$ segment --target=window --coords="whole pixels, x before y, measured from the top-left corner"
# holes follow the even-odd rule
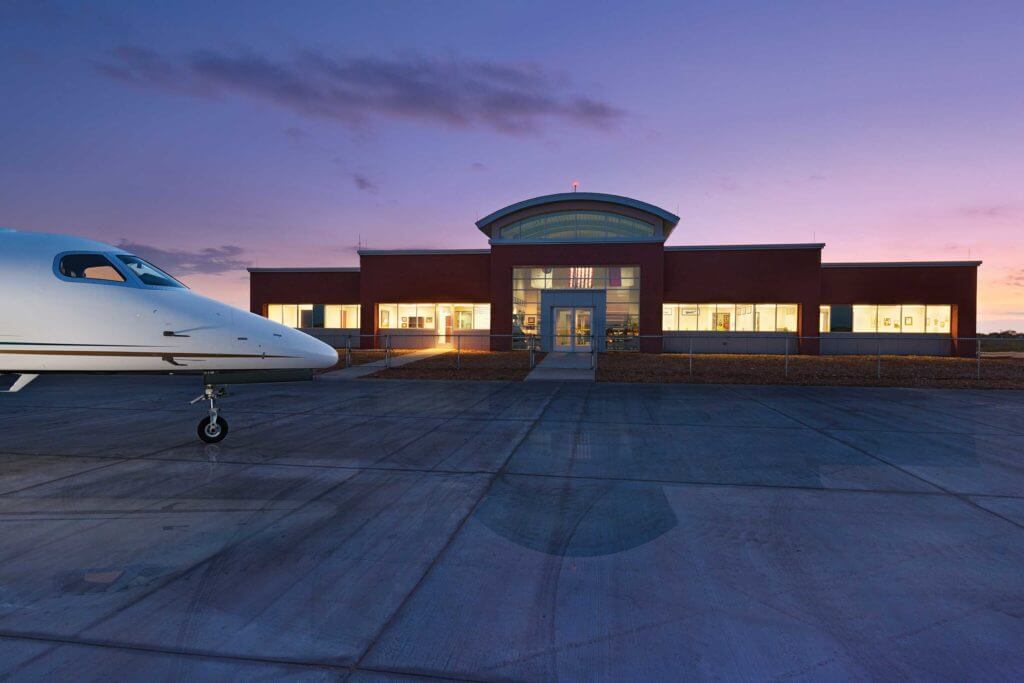
[[[490,304],[477,304],[479,305],[474,305],[473,310],[474,321],[473,328],[480,330],[490,330]]]
[[[731,304],[716,304],[713,316],[713,331],[726,332],[733,330],[733,321],[735,313],[735,305]]]
[[[747,332],[754,331],[755,311],[755,306],[752,304],[736,304],[736,313],[735,330],[739,332]]]
[[[853,305],[853,322],[852,331],[856,333],[869,332],[873,333],[877,331],[877,323],[878,307],[874,305]]]
[[[903,305],[900,316],[901,322],[901,328],[904,333],[924,333],[926,330],[926,306],[922,305]]]
[[[777,307],[775,304],[758,304],[755,308],[756,331],[762,332],[766,331],[771,332],[775,331]]]
[[[500,229],[500,240],[514,241],[555,240],[564,241],[590,241],[623,240],[655,237],[655,226],[641,220],[613,213],[590,211],[569,211],[544,214],[516,221]]]
[[[877,331],[880,333],[899,333],[902,328],[900,314],[902,308],[898,305],[879,305],[877,315]]]
[[[951,311],[951,306],[947,305],[929,305],[926,309],[926,332],[931,333],[950,333]]]
[[[625,338],[637,336],[639,324],[640,266],[599,266],[575,265],[571,266],[522,267],[513,268],[513,334],[541,335],[541,292],[546,289],[579,289],[604,290],[606,298],[605,321],[605,332],[610,348],[623,348],[629,344]]]
[[[397,319],[397,304],[378,304],[378,327],[381,329],[389,329],[396,325]]]
[[[325,328],[336,329],[347,328],[354,329],[360,327],[359,318],[359,305],[290,304],[270,304],[267,308],[267,317],[271,320],[293,328],[305,328],[318,329]]]
[[[777,307],[776,326],[776,330],[795,333],[798,329],[798,306],[794,304],[779,304]]]
[[[838,332],[851,332],[853,328],[853,307],[849,305],[824,305],[820,307],[819,333]]]
[[[699,307],[696,305],[681,305],[678,307],[679,313],[679,330],[684,331],[690,330],[694,331],[698,329],[699,319]]]
[[[946,334],[950,333],[951,305],[923,305],[919,304],[885,305],[838,305],[821,306],[823,317],[828,310],[828,326],[821,325],[821,333],[834,332],[919,334],[923,333],[936,334]]]
[[[101,254],[70,254],[61,257],[59,264],[59,273],[65,277],[76,279],[115,282],[125,282],[125,278],[116,268],[107,257]]]
[[[796,332],[799,307],[795,304],[745,304],[720,303],[716,304],[663,304],[663,331],[766,332]]]
[[[178,288],[186,288],[183,284],[148,262],[136,256],[128,255],[117,255],[117,258],[129,268],[136,277],[146,285],[154,286]]]
[[[465,330],[476,329],[490,330],[490,304],[453,304],[439,303],[399,304],[383,303],[378,305],[378,324],[380,329],[398,329],[429,330],[444,333],[449,325],[454,329]]]
[[[360,327],[360,307],[357,303],[352,305],[324,305],[323,324],[323,328],[336,329],[356,329]]]

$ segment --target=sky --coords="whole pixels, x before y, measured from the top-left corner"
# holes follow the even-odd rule
[[[486,248],[473,221],[512,202],[571,189],[631,196],[682,216],[668,244],[825,242],[824,261],[979,260],[979,330],[1024,329],[1024,3],[1020,2],[540,2],[68,2],[0,0],[0,226],[74,234],[122,245],[148,257],[203,294],[248,308],[248,266],[357,266],[357,244],[370,248]]]

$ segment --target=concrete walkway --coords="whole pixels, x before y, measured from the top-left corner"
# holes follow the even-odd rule
[[[377,372],[387,367],[385,360],[381,360],[333,371],[319,376],[319,379],[325,381],[357,379]],[[391,367],[398,367],[443,353],[452,350],[445,348],[432,348],[415,351],[411,353],[391,357]]]
[[[595,381],[595,372],[591,365],[591,353],[583,353],[553,352],[547,354],[544,358],[524,380],[529,381]]]

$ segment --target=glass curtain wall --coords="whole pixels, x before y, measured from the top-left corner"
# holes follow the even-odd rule
[[[606,346],[609,350],[635,348],[639,327],[640,287],[640,267],[633,265],[616,266],[575,266],[519,267],[513,268],[513,331],[516,348],[524,348],[526,343],[524,337],[541,335],[541,292],[547,289],[581,289],[604,290],[606,294],[605,326]]]

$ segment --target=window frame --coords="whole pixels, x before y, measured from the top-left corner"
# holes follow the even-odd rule
[[[179,289],[189,290],[188,286],[183,283],[176,278],[159,267],[140,256],[128,252],[122,253],[111,252],[110,254],[131,276],[138,288],[165,291]],[[141,280],[128,265],[124,263],[120,260],[119,256],[129,256],[138,259],[171,278],[179,286],[156,285],[150,284]]]
[[[54,258],[52,265],[52,272],[59,280],[72,283],[80,284],[84,283],[110,286],[139,288],[141,284],[133,274],[126,271],[126,267],[118,260],[112,257],[111,252],[96,250],[69,250],[58,253]],[[104,257],[115,271],[119,273],[124,280],[120,282],[116,281],[90,278],[77,278],[64,275],[60,269],[61,261],[66,257],[75,255],[96,255]]]

